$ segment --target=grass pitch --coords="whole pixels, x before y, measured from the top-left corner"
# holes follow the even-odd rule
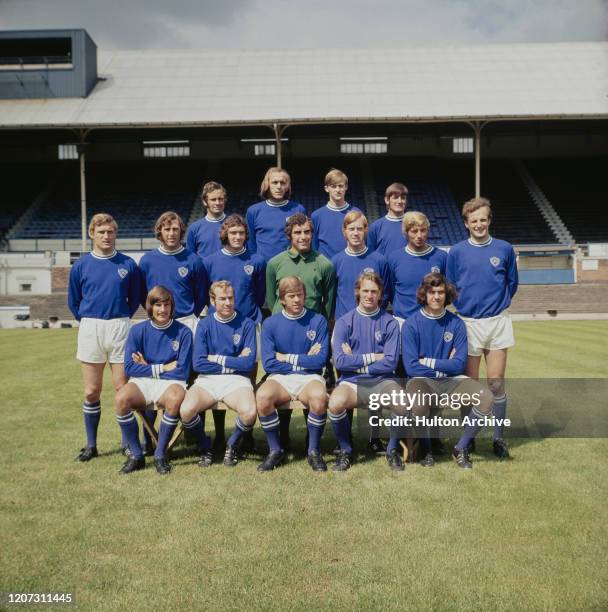
[[[472,471],[461,471],[445,459],[430,470],[410,464],[403,474],[391,474],[382,458],[361,457],[347,474],[313,474],[301,455],[273,474],[256,474],[257,457],[242,462],[233,471],[218,465],[204,471],[196,467],[194,455],[177,457],[172,474],[161,479],[152,468],[120,478],[119,432],[113,416],[110,377],[103,393],[99,445],[102,457],[84,465],[72,461],[83,441],[80,368],[74,358],[76,330],[4,330],[0,331],[2,380],[0,446],[2,451],[0,592],[72,592],[78,609],[104,610],[162,608],[228,610],[308,609],[511,610],[599,610],[608,608],[608,526],[608,440],[514,440],[511,445],[514,460],[503,464],[492,457],[489,440],[480,440]],[[509,352],[509,377],[608,377],[605,355],[608,322],[522,322],[516,324],[517,347]],[[302,447],[304,428],[300,414],[292,422],[296,447]],[[334,442],[328,425],[324,445],[329,450]]]

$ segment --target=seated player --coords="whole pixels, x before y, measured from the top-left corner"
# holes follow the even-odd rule
[[[470,235],[469,239],[454,245],[450,251],[447,264],[447,276],[456,286],[458,296],[454,303],[458,313],[467,326],[468,342],[468,358],[466,374],[472,378],[478,379],[481,356],[485,356],[487,382],[495,396],[493,413],[497,420],[493,435],[493,449],[496,456],[505,459],[510,457],[507,445],[503,438],[504,432],[503,422],[506,414],[507,398],[505,391],[505,375],[508,348],[515,345],[512,323],[507,310],[518,287],[518,275],[516,257],[513,247],[508,242],[491,237],[489,231],[492,218],[491,204],[486,198],[475,198],[463,204],[462,215]]]
[[[377,251],[386,257],[394,250],[405,247],[406,241],[402,232],[402,223],[407,203],[407,197],[408,191],[406,186],[400,183],[393,183],[386,188],[384,200],[387,208],[387,214],[373,222],[369,230],[368,245],[372,251]]]
[[[348,189],[348,178],[343,172],[337,169],[331,169],[325,177],[324,188],[329,197],[328,203],[312,213],[311,217],[315,230],[313,238],[313,249],[331,260],[334,255],[343,250],[346,245],[344,239],[342,229],[345,216],[351,212],[360,210],[346,201],[345,196]]]
[[[357,389],[358,384],[365,384],[367,389],[374,387],[374,391],[388,392],[392,389],[399,391],[400,387],[391,378],[395,373],[399,357],[399,327],[394,318],[380,308],[383,290],[382,280],[376,273],[364,271],[355,283],[356,308],[348,312],[336,321],[332,341],[334,358],[336,367],[341,373],[337,386],[332,393],[329,400],[329,417],[341,450],[333,467],[333,471],[345,471],[350,468],[352,461],[352,448],[350,440],[350,425],[346,411],[355,408],[358,404]],[[402,471],[404,467],[399,451],[399,437],[395,428],[391,428],[390,440],[386,452],[386,457],[391,470]]]
[[[432,272],[445,273],[447,257],[447,253],[431,245],[427,241],[430,225],[428,218],[423,213],[416,211],[406,212],[403,219],[403,233],[407,240],[407,245],[390,253],[387,259],[390,272],[391,292],[391,298],[394,314],[401,326],[404,320],[419,310],[419,305],[416,298],[417,289],[425,275]]]
[[[195,335],[193,354],[193,369],[200,374],[187,393],[180,410],[183,426],[192,432],[197,442],[201,457],[198,466],[209,467],[213,459],[208,438],[204,433],[203,422],[198,414],[212,408],[220,400],[237,413],[235,428],[227,443],[223,464],[228,467],[234,467],[238,462],[236,446],[244,433],[252,431],[257,415],[253,386],[248,376],[256,360],[256,344],[255,325],[252,320],[235,311],[235,293],[230,281],[215,281],[210,288],[210,298],[214,311],[200,322]]]
[[[131,318],[139,307],[141,285],[139,269],[133,259],[114,250],[118,227],[111,214],[99,213],[92,217],[88,230],[89,236],[93,241],[93,250],[79,258],[72,267],[69,277],[68,305],[75,318],[79,323],[77,357],[81,364],[84,387],[83,411],[87,442],[75,460],[86,462],[98,456],[97,445],[97,432],[101,414],[101,395],[105,363],[110,364],[114,389],[118,391],[127,381],[123,366],[125,345]],[[122,446],[127,447],[124,437]]]
[[[422,307],[406,320],[402,328],[402,349],[404,365],[411,378],[406,387],[407,397],[423,397],[416,392],[457,395],[468,394],[479,398],[477,405],[473,404],[468,415],[470,424],[466,425],[462,436],[453,449],[452,456],[460,468],[472,468],[468,448],[481,426],[477,422],[492,413],[493,396],[487,386],[463,375],[467,360],[467,334],[465,325],[457,316],[446,310],[456,295],[454,288],[441,273],[431,273],[425,276],[417,292],[417,300]],[[434,462],[427,428],[421,428],[425,456],[420,463],[430,468]],[[411,406],[413,416],[427,417],[436,406],[421,401]]]
[[[327,322],[323,316],[304,308],[306,286],[298,277],[286,276],[279,283],[279,298],[284,309],[265,320],[262,326],[261,347],[263,366],[269,377],[259,388],[256,395],[257,406],[260,422],[267,438],[270,452],[264,462],[258,466],[258,471],[271,471],[284,461],[284,451],[281,446],[277,408],[293,400],[299,400],[308,407],[307,427],[309,440],[308,449],[308,463],[314,471],[326,471],[327,467],[320,451],[320,442],[326,422],[327,396],[325,382],[321,374],[328,352]]]
[[[149,404],[156,404],[164,409],[159,430],[158,443],[154,453],[154,462],[157,472],[162,475],[168,474],[172,468],[166,457],[167,447],[179,422],[179,409],[185,395],[186,383],[189,375],[192,355],[192,334],[190,329],[173,318],[175,306],[172,295],[165,287],[156,286],[149,291],[146,303],[146,310],[150,319],[133,326],[129,333],[125,349],[125,371],[130,380],[118,393],[116,399],[116,417],[131,452],[119,473],[126,474],[145,468],[145,460],[139,440],[138,424],[133,411],[145,409]]]
[[[271,167],[267,171],[261,183],[260,194],[263,200],[248,207],[246,215],[246,220],[249,231],[249,237],[248,248],[251,253],[257,253],[267,262],[290,245],[284,231],[286,221],[295,213],[306,213],[304,207],[300,204],[291,200],[291,182],[289,174],[283,169],[276,167]]]
[[[226,216],[224,211],[227,198],[227,191],[221,184],[214,181],[209,181],[202,187],[201,200],[203,208],[206,212],[205,216],[190,225],[186,235],[186,246],[190,251],[195,253],[202,259],[215,252],[221,248],[219,236],[220,227]]]
[[[244,218],[237,214],[232,214],[223,222],[220,232],[221,249],[206,258],[205,264],[210,284],[223,279],[229,281],[233,287],[236,301],[235,308],[240,315],[252,319],[256,325],[261,323],[262,317],[261,309],[264,303],[265,295],[265,277],[266,263],[259,255],[250,253],[246,245],[248,237],[248,230]]]

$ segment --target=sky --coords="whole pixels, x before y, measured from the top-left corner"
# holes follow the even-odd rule
[[[608,40],[608,0],[236,0],[54,0],[0,0],[0,30],[85,27],[100,49],[280,49],[400,47],[412,45],[594,41]]]

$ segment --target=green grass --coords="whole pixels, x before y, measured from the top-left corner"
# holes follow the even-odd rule
[[[104,456],[83,466],[72,461],[83,440],[80,372],[75,357],[75,330],[4,330],[0,331],[2,386],[0,442],[3,468],[0,479],[0,592],[73,591],[78,608],[99,610],[171,608],[184,609],[537,610],[599,610],[608,608],[608,485],[608,442],[604,439],[578,440],[554,439],[513,440],[511,463],[495,461],[486,440],[482,440],[471,471],[464,472],[448,461],[441,461],[431,470],[411,465],[400,475],[391,474],[382,458],[361,460],[347,474],[313,474],[301,456],[272,474],[256,474],[256,459],[247,460],[231,471],[217,465],[204,472],[195,466],[195,457],[180,455],[170,476],[160,479],[152,468],[125,478],[116,475],[123,458],[118,454],[119,434],[113,415],[109,377],[103,394],[99,446]],[[509,353],[510,377],[608,377],[605,355],[608,322],[524,322],[516,324],[517,347]],[[300,416],[295,417],[296,445],[304,432]],[[326,431],[326,448],[332,445],[331,435]]]

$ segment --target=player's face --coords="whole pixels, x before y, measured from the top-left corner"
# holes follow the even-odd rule
[[[162,325],[167,323],[171,317],[171,304],[170,300],[162,300],[157,302],[152,305],[152,317],[155,322]]]
[[[326,193],[328,193],[329,197],[331,203],[338,205],[343,205],[345,200],[344,200],[347,189],[347,184],[340,182],[329,185],[326,185],[325,188]]]
[[[300,253],[305,253],[311,251],[312,235],[312,229],[310,223],[307,223],[303,225],[295,225],[292,230],[291,237],[291,243],[293,248]]]
[[[426,310],[431,313],[440,313],[445,309],[446,295],[446,288],[444,284],[442,284],[436,287],[432,287],[426,294]]]
[[[163,225],[160,229],[160,239],[163,246],[169,251],[176,250],[181,245],[181,230],[179,222],[176,219]]]
[[[365,246],[365,242],[367,235],[367,228],[362,219],[357,219],[346,226],[343,231],[346,240],[349,248],[354,251],[359,251]]]
[[[246,238],[246,231],[244,226],[239,225],[229,228],[227,234],[228,245],[231,250],[235,251],[239,251],[243,248]]]
[[[218,316],[224,319],[230,318],[235,310],[235,303],[234,292],[232,288],[221,288],[216,290],[215,297],[211,296],[211,303],[216,309]]]
[[[279,202],[284,200],[290,184],[289,177],[285,173],[279,172],[275,172],[270,175],[269,180],[269,186],[270,198]]]
[[[213,217],[220,217],[224,211],[225,206],[226,198],[224,191],[220,189],[211,191],[207,194],[206,199],[206,203],[209,215]]]
[[[406,234],[409,246],[416,250],[421,250],[425,248],[427,244],[429,229],[427,226],[421,225],[415,225],[408,229]]]
[[[298,315],[303,311],[305,299],[304,291],[301,288],[300,290],[287,292],[284,297],[281,301],[287,314],[294,316]]]
[[[102,224],[94,227],[92,237],[95,250],[105,254],[108,254],[114,251],[116,238],[116,230],[112,224]]]
[[[359,307],[366,312],[374,312],[378,307],[380,300],[380,289],[376,283],[370,280],[364,280],[361,284],[359,291]]]
[[[484,206],[469,214],[465,225],[469,231],[471,238],[477,242],[483,242],[488,239],[489,235],[490,219],[489,210],[487,206]]]
[[[389,197],[385,198],[385,202],[388,208],[388,212],[391,216],[398,217],[403,215],[406,209],[407,195],[404,193],[400,194],[391,194]]]

